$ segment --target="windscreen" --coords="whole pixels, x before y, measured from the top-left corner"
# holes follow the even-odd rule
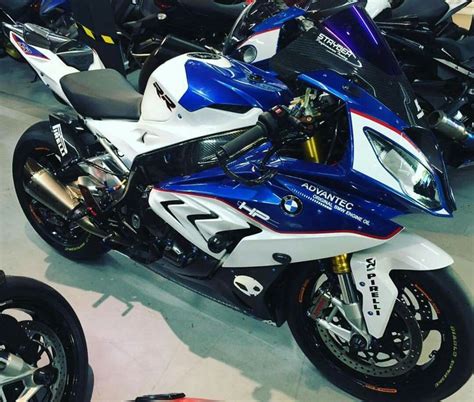
[[[314,1],[309,8],[309,14],[314,22],[314,27],[310,29],[277,53],[271,61],[270,67],[284,79],[294,79],[300,74],[323,70],[331,70],[349,78],[358,84],[404,120],[411,126],[422,125],[417,116],[416,98],[410,84],[402,71],[393,53],[373,21],[369,17],[363,8],[357,5],[335,9],[335,13],[324,18],[318,15],[318,11],[310,11],[317,6],[318,1]]]

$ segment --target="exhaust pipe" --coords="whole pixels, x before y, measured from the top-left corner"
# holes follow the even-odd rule
[[[53,177],[47,170],[43,168],[35,161],[29,158],[25,166],[25,170],[31,175],[31,179],[25,186],[25,191],[33,198],[60,216],[64,219],[69,220],[74,217],[74,213],[81,203],[71,195],[67,188]],[[109,234],[96,226],[86,215],[76,220],[76,223],[84,230],[96,236],[103,238],[108,237]]]
[[[434,111],[428,118],[428,122],[431,128],[436,130],[445,136],[454,140],[459,141],[469,148],[474,149],[474,134],[469,132],[466,128],[464,124],[448,117],[443,111]]]

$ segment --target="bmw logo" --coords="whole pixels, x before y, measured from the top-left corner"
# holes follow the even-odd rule
[[[300,199],[292,195],[287,195],[289,196],[286,196],[282,199],[281,206],[285,213],[292,216],[295,216],[301,213],[303,209],[303,205]]]

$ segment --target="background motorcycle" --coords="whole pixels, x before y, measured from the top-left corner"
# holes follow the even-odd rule
[[[455,25],[452,20],[453,14],[472,2],[464,1],[456,7],[451,7],[442,0],[430,0],[431,7],[424,7],[423,3],[410,0],[405,0],[399,7],[380,14],[375,20],[383,30],[388,41],[401,63],[403,69],[412,83],[422,107],[426,113],[430,124],[440,135],[440,142],[444,150],[446,160],[453,166],[465,166],[474,162],[474,36],[466,30]]]
[[[70,9],[69,0],[0,0],[0,22],[4,22],[11,23],[15,21],[22,22],[30,22],[44,26],[56,33],[70,37],[75,37],[77,33]],[[0,35],[0,46],[7,54],[16,59],[20,58],[19,54],[3,35]]]
[[[88,361],[86,341],[80,324],[76,315],[65,299],[57,292],[48,286],[33,279],[8,276],[0,272],[0,401],[36,401],[55,402],[66,401],[75,402],[85,400],[88,375]]]
[[[162,275],[222,303],[279,326],[287,320],[295,338],[312,363],[339,386],[365,400],[443,399],[461,387],[472,374],[473,335],[468,322],[472,312],[470,300],[449,267],[453,259],[428,241],[402,231],[392,218],[414,211],[449,218],[455,207],[444,164],[431,131],[419,127],[415,98],[389,47],[365,12],[350,2],[332,2],[311,15],[314,27],[298,37],[275,58],[274,71],[281,76],[293,75],[301,84],[294,100],[287,87],[272,75],[249,65],[210,53],[187,54],[166,62],[152,74],[143,97],[120,74],[107,69],[70,74],[67,68],[58,73],[56,85],[80,117],[56,114],[27,130],[16,145],[13,167],[15,190],[24,213],[40,236],[57,250],[72,259],[96,258],[114,248],[141,262]],[[354,50],[343,59],[327,43],[350,40]],[[48,58],[35,65],[39,71],[62,66],[48,53],[40,53]],[[30,55],[21,45],[28,62],[36,63],[41,54]]]

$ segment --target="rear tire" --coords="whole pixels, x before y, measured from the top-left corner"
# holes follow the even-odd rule
[[[448,397],[460,389],[469,379],[473,373],[474,350],[474,337],[472,329],[472,302],[451,268],[428,272],[394,271],[392,277],[400,292],[402,283],[410,283],[413,289],[420,289],[418,295],[422,296],[437,313],[432,315],[437,321],[429,321],[436,324],[441,335],[439,348],[429,362],[422,364],[421,358],[411,370],[399,376],[377,376],[365,374],[349,365],[330,350],[323,339],[315,321],[306,315],[311,302],[314,286],[323,274],[307,267],[293,280],[289,297],[289,312],[288,323],[296,341],[309,360],[320,370],[323,375],[340,388],[362,400],[381,401],[389,401],[440,400]],[[426,319],[422,322],[414,312],[413,316],[419,325],[414,325],[423,335],[423,347],[430,351],[432,345],[427,345],[427,336],[432,333],[438,333],[438,329],[424,331],[419,328],[427,328]],[[351,356],[348,352],[346,358]]]
[[[28,220],[38,234],[51,246],[57,250],[66,257],[72,260],[92,260],[99,257],[108,251],[99,238],[79,228],[74,228],[74,233],[78,235],[73,239],[67,239],[72,232],[65,227],[65,233],[63,237],[53,235],[51,232],[57,228],[47,226],[46,218],[39,212],[47,209],[38,203],[30,196],[26,193],[24,188],[25,176],[24,167],[28,158],[47,160],[48,163],[54,164],[59,162],[57,146],[52,136],[49,122],[39,122],[30,128],[23,134],[18,143],[15,150],[13,160],[13,177],[16,194],[22,209]],[[50,211],[52,218],[59,222],[64,221],[59,217]],[[53,165],[50,169],[54,169]]]

